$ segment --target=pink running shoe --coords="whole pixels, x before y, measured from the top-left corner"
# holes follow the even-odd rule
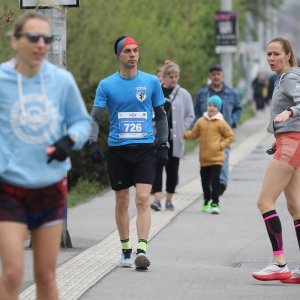
[[[281,280],[282,283],[295,284],[300,284],[300,265],[298,268],[292,271],[291,276],[290,278],[283,280]]]
[[[289,270],[287,265],[286,265],[283,267],[279,267],[276,263],[272,263],[263,269],[259,271],[252,273],[252,276],[256,279],[262,281],[281,280],[285,280],[291,277],[291,273]]]

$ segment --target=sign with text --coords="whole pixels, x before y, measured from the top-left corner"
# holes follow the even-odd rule
[[[236,13],[231,11],[221,11],[215,13],[215,18],[214,16],[215,21],[216,43],[216,47],[215,49],[216,53],[229,53],[236,52],[237,48],[236,22]]]
[[[68,7],[79,7],[79,0],[43,0],[45,1],[37,0],[20,0],[20,9],[31,9],[37,7],[35,6],[44,7],[50,7],[53,5],[60,5]]]

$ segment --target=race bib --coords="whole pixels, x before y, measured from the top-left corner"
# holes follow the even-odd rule
[[[119,130],[119,138],[123,139],[126,138],[142,138],[146,136],[148,131],[147,114],[147,112],[118,112]]]

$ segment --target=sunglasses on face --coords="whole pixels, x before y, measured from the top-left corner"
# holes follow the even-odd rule
[[[44,35],[36,33],[19,33],[14,36],[17,38],[23,37],[23,36],[27,38],[27,40],[31,43],[36,43],[41,39],[39,38],[43,38],[45,44],[51,44],[49,43],[53,42],[53,35]]]

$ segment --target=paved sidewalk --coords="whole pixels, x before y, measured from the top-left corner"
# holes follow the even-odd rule
[[[265,154],[265,150],[271,145],[273,138],[266,133],[266,117],[263,115],[246,122],[235,131],[236,139],[232,147],[230,162],[231,169],[229,186],[221,200],[221,215],[204,214],[200,211],[202,193],[199,176],[198,149],[182,158],[180,165],[180,182],[175,199],[175,211],[152,212],[151,240],[148,247],[151,264],[149,271],[142,273],[129,269],[116,268],[120,253],[119,243],[114,218],[114,193],[109,190],[88,202],[69,210],[68,227],[74,248],[70,249],[62,249],[59,259],[58,277],[61,299],[86,299],[90,300],[107,299],[257,299],[296,299],[299,295],[298,286],[281,284],[276,282],[264,283],[252,279],[251,272],[266,265],[271,257],[271,248],[263,222],[255,205],[266,165],[270,157]],[[283,198],[278,203],[278,211],[282,220],[287,257],[290,267],[296,267],[299,260],[299,252],[292,222],[288,215]],[[31,250],[27,248],[25,282],[20,299],[34,299],[34,287],[32,287]],[[135,233],[135,212],[134,201],[131,201],[130,213],[131,217],[131,240],[135,248],[138,242]]]

